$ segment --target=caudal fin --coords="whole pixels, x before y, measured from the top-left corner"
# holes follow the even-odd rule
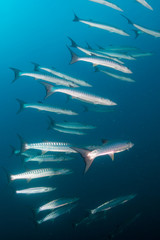
[[[74,22],[78,22],[80,20],[74,12],[74,19],[73,20]]]
[[[12,83],[16,81],[20,76],[21,71],[18,69],[10,67],[10,68],[14,73],[14,80],[13,78]]]
[[[19,99],[16,99],[19,104],[19,111],[18,109],[17,114],[19,114],[24,108],[24,106],[25,102]]]
[[[71,46],[69,47],[77,48],[77,45],[75,41],[73,41],[69,36],[68,38],[71,42]]]
[[[89,155],[89,154],[91,151],[85,149],[79,148],[71,147],[72,149],[79,153],[80,153],[83,158],[85,162],[85,169],[84,173],[86,173],[90,167],[94,159],[94,158]]]
[[[52,95],[54,93],[54,89],[53,85],[46,83],[41,81],[40,83],[45,87],[46,94],[44,98],[45,99]]]
[[[34,62],[30,62],[34,65],[34,71],[39,71],[39,69],[40,65]]]
[[[28,149],[25,148],[26,142],[24,142],[23,138],[18,134],[16,135],[18,136],[20,143],[20,154],[26,151]]]
[[[55,123],[53,119],[49,116],[48,117],[49,121],[48,130],[52,129],[54,127]]]
[[[67,45],[68,50],[69,50],[71,55],[71,59],[70,64],[72,64],[78,61],[78,57]]]
[[[140,31],[135,29],[133,29],[133,30],[135,34],[135,39],[140,35]]]

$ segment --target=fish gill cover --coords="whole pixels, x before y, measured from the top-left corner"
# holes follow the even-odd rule
[[[59,240],[82,239],[102,240],[109,239],[159,239],[159,203],[160,197],[159,190],[159,122],[160,118],[159,109],[159,62],[160,52],[159,48],[160,34],[159,21],[160,2],[151,0],[122,1],[104,0],[59,1],[43,0],[16,1],[7,0],[0,3],[1,23],[1,79],[0,83],[1,91],[1,190],[1,239],[55,239]]]

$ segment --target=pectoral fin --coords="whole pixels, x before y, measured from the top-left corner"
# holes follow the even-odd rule
[[[113,162],[114,160],[114,153],[110,153],[109,155],[111,158]]]
[[[27,183],[28,183],[32,180],[30,179],[31,178],[27,179]]]

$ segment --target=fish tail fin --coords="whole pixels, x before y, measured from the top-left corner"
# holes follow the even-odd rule
[[[133,29],[133,30],[135,34],[135,40],[138,36],[139,38],[140,32],[139,34],[139,30]]]
[[[89,156],[89,154],[91,151],[85,149],[79,148],[71,147],[72,149],[79,153],[80,153],[83,158],[85,162],[85,167],[84,174],[87,172],[91,165],[94,159],[93,157]]]
[[[133,25],[133,23],[130,19],[125,16],[126,15],[121,14],[121,16],[122,16],[129,22],[127,23]]]
[[[86,41],[87,47],[89,50],[93,50],[93,49],[88,43],[88,41],[87,43]]]
[[[73,20],[74,22],[78,22],[80,20],[74,12],[74,19]]]
[[[10,67],[10,68],[14,73],[14,80],[13,78],[12,83],[14,83],[20,76],[21,71],[18,69]]]
[[[25,146],[26,145],[26,141],[25,143],[23,139],[19,134],[16,135],[18,136],[20,143],[20,154],[26,151],[27,150]]]
[[[46,93],[46,94],[44,98],[45,99],[52,95],[53,94],[55,89],[57,88],[52,86],[54,85],[52,85],[44,82],[39,82],[44,86]]]
[[[54,118],[51,118],[49,115],[48,117],[49,121],[48,130],[52,129],[54,127],[55,123],[56,122],[52,119]]]
[[[15,153],[16,149],[14,146],[10,145],[11,150],[11,154],[9,155],[10,159]]]
[[[40,65],[34,62],[30,62],[34,65],[34,71],[39,71],[39,69]]]
[[[70,64],[72,64],[78,61],[78,57],[67,45],[68,50],[69,50],[71,55],[71,59]]]
[[[77,45],[75,41],[73,41],[73,38],[72,40],[69,36],[68,38],[71,42],[71,46],[69,47],[77,48]]]
[[[24,106],[25,102],[19,99],[16,99],[19,104],[19,111],[18,109],[17,114],[19,114],[24,108]]]
[[[9,185],[11,181],[11,177],[7,170],[5,170],[7,169],[2,166],[2,168],[6,176],[7,180],[7,185]]]
[[[95,73],[96,72],[100,72],[99,68],[96,66],[94,68]]]
[[[31,219],[35,228],[37,229],[38,227],[38,221],[36,219],[36,213],[37,213],[35,209],[31,208],[30,209],[32,214],[32,218]]]

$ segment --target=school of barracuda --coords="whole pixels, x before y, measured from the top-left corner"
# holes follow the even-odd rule
[[[48,186],[34,187],[35,179],[50,177],[61,178],[69,178],[72,173],[72,169],[61,167],[64,162],[71,161],[78,157],[79,152],[85,163],[85,168],[84,173],[91,171],[95,166],[91,166],[94,160],[98,157],[106,155],[110,156],[114,161],[114,154],[133,148],[134,144],[129,140],[111,141],[103,140],[101,146],[78,146],[72,142],[58,142],[54,139],[51,141],[43,141],[26,143],[19,135],[21,143],[20,149],[12,149],[12,153],[20,156],[25,164],[34,162],[46,164],[48,163],[53,164],[52,167],[39,168],[16,173],[8,174],[6,169],[5,169],[9,182],[22,180],[33,181],[33,188],[16,189],[15,193],[21,195],[45,195],[49,192],[56,192],[57,186]],[[100,96],[93,92],[91,83],[78,78],[74,76],[70,76],[49,66],[42,66],[37,63],[31,62],[34,66],[34,71],[21,71],[13,67],[10,68],[14,74],[13,83],[18,79],[22,80],[24,76],[40,82],[44,87],[46,91],[46,95],[44,99],[54,94],[55,95],[62,93],[75,100],[83,102],[84,111],[106,112],[115,111],[118,107],[118,103],[106,96]],[[71,56],[70,65],[79,61],[85,62],[89,69],[92,65],[95,72],[100,75],[103,74],[111,79],[123,81],[123,84],[133,84],[137,81],[130,76],[133,70],[127,67],[127,61],[130,60],[130,66],[138,57],[151,56],[152,54],[143,51],[135,47],[129,46],[101,46],[97,44],[98,48],[94,49],[88,43],[88,47],[84,47],[80,46],[69,36],[71,42],[71,46],[67,46]],[[96,128],[92,123],[78,122],[74,121],[74,115],[80,114],[69,109],[59,107],[57,102],[57,107],[41,102],[26,103],[18,98],[19,107],[18,113],[27,108],[37,109],[39,111],[47,112],[47,114],[55,114],[70,115],[71,121],[55,121],[54,117],[48,116],[48,129],[59,132],[59,134],[71,135],[78,135],[78,139]],[[78,203],[81,199],[77,196],[64,197],[63,193],[58,199],[53,197],[49,202],[37,207],[34,212],[34,219],[38,226],[47,221],[55,221],[56,218],[68,213],[75,207],[78,207]],[[75,228],[81,225],[87,225],[92,223],[101,219],[105,219],[109,210],[113,208],[126,203],[136,197],[136,193],[129,193],[129,195],[122,196],[118,196],[112,200],[107,197],[106,202],[100,204],[90,211],[87,216],[73,224]],[[99,23],[95,21],[87,20],[87,17],[83,19],[74,14],[73,21],[77,24],[77,28],[81,28],[81,23],[98,29],[121,35],[122,39],[124,37],[130,38],[130,34],[123,30],[117,25],[115,27],[108,23]],[[160,37],[160,32],[141,26],[138,20],[134,23],[124,14],[122,15],[134,29],[137,37],[143,33],[156,37]],[[91,4],[99,4],[103,7],[109,7],[117,11],[117,15],[124,10],[110,1],[100,0],[89,0]],[[153,8],[144,0],[135,0],[141,5],[153,11]],[[44,210],[50,212],[41,219],[39,219],[39,213]],[[81,57],[71,50],[71,47],[83,53]],[[54,167],[54,162],[61,162],[59,169]],[[137,214],[133,219],[141,215]],[[129,155],[131,153],[125,152]],[[86,105],[87,102],[90,106]]]

